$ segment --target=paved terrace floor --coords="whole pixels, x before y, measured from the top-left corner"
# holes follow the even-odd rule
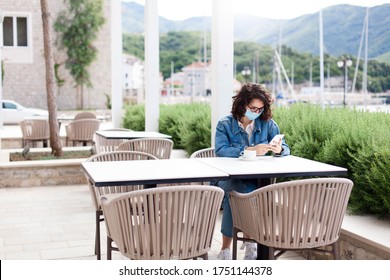
[[[0,259],[5,260],[47,260],[51,259],[64,260],[95,260],[94,249],[95,221],[94,217],[95,213],[87,185],[74,185],[70,186],[50,186],[27,188],[0,188],[0,196],[2,200],[0,207]],[[208,255],[210,260],[216,259],[221,245],[220,222],[221,214],[217,224],[211,250]],[[101,245],[102,249],[102,259],[106,259],[105,225],[102,223]],[[303,259],[295,254],[286,254],[282,258],[295,259]],[[126,259],[118,252],[113,252],[113,259]],[[243,259],[243,250],[239,250],[239,259]]]

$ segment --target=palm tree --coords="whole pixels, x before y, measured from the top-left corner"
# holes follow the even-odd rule
[[[50,145],[54,156],[60,157],[63,153],[59,135],[59,127],[57,119],[57,111],[56,98],[54,93],[55,85],[54,61],[51,37],[51,32],[50,13],[48,4],[48,0],[40,0],[41,6],[42,19],[43,27],[44,51],[45,62],[46,78],[46,82],[47,102],[49,114],[50,140]]]

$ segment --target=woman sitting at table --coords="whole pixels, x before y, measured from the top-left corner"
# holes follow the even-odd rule
[[[243,85],[241,89],[237,95],[233,96],[233,101],[231,114],[221,119],[216,126],[215,151],[218,157],[240,157],[245,149],[250,150],[254,150],[259,157],[268,153],[272,153],[276,156],[284,156],[290,154],[290,149],[283,139],[276,143],[270,143],[274,136],[280,133],[279,127],[272,118],[271,105],[273,100],[269,92],[259,84],[249,83]],[[233,190],[243,193],[247,193],[259,188],[257,179],[233,179],[226,181],[219,181],[215,184],[225,190],[225,197],[223,203],[223,214],[221,227],[222,239],[222,248],[217,258],[227,260],[231,259],[231,253],[230,249],[232,241],[233,231],[233,227],[231,209],[229,203],[228,193]],[[245,254],[244,259],[256,259],[256,243],[244,242],[242,249],[245,247]]]

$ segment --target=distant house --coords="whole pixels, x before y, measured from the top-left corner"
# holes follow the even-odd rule
[[[164,82],[164,86],[163,95],[178,96],[182,94],[183,92],[183,86],[184,76],[184,72],[179,72],[177,73],[173,73],[171,77],[167,78]]]
[[[123,54],[123,63],[122,67],[123,79],[123,96],[126,101],[130,103],[139,103],[143,102],[144,98],[144,62],[138,58],[134,56],[126,54]]]
[[[24,0],[0,0],[0,10],[3,21],[3,35],[2,42],[4,46],[2,50],[2,56],[4,76],[3,85],[3,99],[12,99],[28,107],[34,107],[47,108],[46,93],[42,22],[40,5],[40,1]],[[110,0],[105,0],[104,7],[105,22],[94,45],[99,51],[97,59],[89,68],[90,78],[93,87],[84,89],[84,108],[105,108],[106,100],[105,94],[111,94],[111,56]],[[58,78],[65,81],[64,85],[56,88],[58,109],[76,109],[77,103],[75,84],[64,65],[65,57],[65,52],[55,45],[54,56],[55,63],[59,66],[57,72]],[[65,8],[63,0],[48,0],[53,24],[59,12]],[[54,30],[51,38],[54,45],[58,37]]]
[[[195,97],[196,96],[205,96],[211,93],[211,69],[210,64],[205,63],[201,62],[195,62],[191,64],[182,68],[184,74],[183,85],[183,94],[186,95]]]

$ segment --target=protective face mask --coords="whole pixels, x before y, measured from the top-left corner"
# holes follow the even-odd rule
[[[258,114],[253,112],[248,109],[247,108],[245,115],[248,119],[252,121],[259,117],[260,116],[262,112]]]

